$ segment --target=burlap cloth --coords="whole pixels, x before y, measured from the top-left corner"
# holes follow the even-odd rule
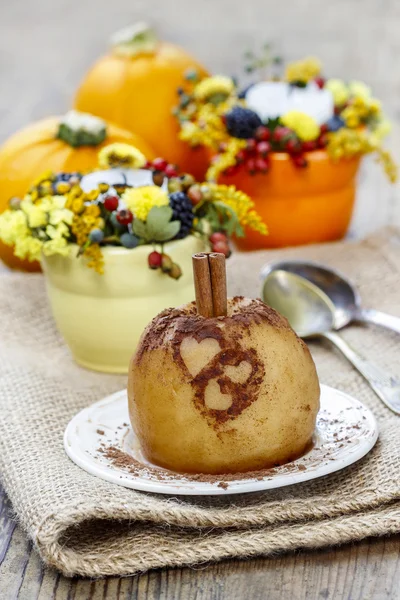
[[[44,560],[68,575],[96,576],[133,573],[156,567],[186,565],[230,557],[246,557],[302,548],[315,548],[400,531],[400,419],[386,409],[362,379],[340,355],[321,343],[311,344],[321,381],[353,394],[372,409],[380,423],[380,439],[374,450],[364,459],[343,471],[312,482],[268,492],[221,498],[169,497],[132,491],[106,482],[89,475],[71,462],[64,453],[62,439],[66,424],[78,410],[125,385],[125,378],[92,373],[76,366],[55,327],[49,312],[42,275],[4,274],[0,278],[0,417],[0,471],[3,484],[12,502],[16,516]],[[237,254],[228,261],[230,292],[259,296],[258,272],[265,261],[284,257],[303,257],[321,261],[341,269],[357,283],[366,306],[375,307],[400,316],[400,235],[394,229],[388,229],[362,242],[349,242],[266,253]],[[378,328],[353,326],[342,335],[372,360],[400,375],[399,336]]]

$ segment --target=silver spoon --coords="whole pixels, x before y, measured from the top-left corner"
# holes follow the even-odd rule
[[[333,332],[335,307],[327,295],[315,285],[302,277],[282,270],[272,270],[264,281],[262,297],[264,302],[277,310],[286,317],[293,328],[300,337],[307,338],[318,336],[327,339],[336,346],[368,382],[371,387],[388,408],[400,416],[400,381],[374,365],[355,351],[337,334]]]
[[[376,324],[400,333],[400,318],[372,309],[366,309],[362,307],[361,300],[357,291],[352,283],[340,273],[317,263],[301,261],[291,260],[278,262],[265,266],[261,273],[262,280],[271,272],[275,270],[282,270],[299,275],[305,278],[320,288],[330,299],[334,305],[334,329],[340,329],[354,321],[367,323],[368,322]]]

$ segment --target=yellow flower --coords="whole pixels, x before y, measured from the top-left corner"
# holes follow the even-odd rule
[[[388,178],[391,183],[396,183],[398,175],[398,171],[397,166],[393,160],[389,152],[379,148],[377,149],[378,155],[378,160],[383,166],[385,172]]]
[[[27,215],[29,227],[34,228],[38,228],[43,226],[47,223],[48,219],[47,214],[40,205],[34,204],[26,197],[21,203],[21,209]]]
[[[384,138],[389,134],[392,128],[391,122],[387,119],[381,119],[376,125],[373,129],[369,137],[370,142],[374,147],[378,147],[381,143]]]
[[[358,81],[351,81],[348,85],[349,91],[352,97],[360,98],[365,101],[368,101],[371,97],[371,90],[364,82]]]
[[[55,187],[58,194],[66,194],[71,188],[70,184],[66,182],[58,182]]]
[[[79,214],[83,211],[84,207],[84,202],[82,197],[79,197],[74,199],[73,198],[70,209],[74,214]],[[68,207],[69,209],[69,205],[67,205]]]
[[[105,183],[99,183],[98,185],[98,189],[100,193],[106,193],[109,189],[109,184]]]
[[[61,222],[56,225],[57,226],[52,225],[48,225],[46,228],[46,232],[47,236],[51,239],[61,238],[62,237],[68,239],[69,237],[69,229],[68,227],[65,223]]]
[[[336,106],[340,106],[346,103],[349,98],[349,91],[346,85],[342,80],[338,79],[329,79],[325,84],[325,89],[328,89],[331,93],[333,97],[334,103]]]
[[[85,207],[85,216],[99,217],[101,213],[100,208],[97,204],[91,204],[86,206]]]
[[[285,71],[285,80],[293,84],[299,82],[305,84],[314,79],[320,74],[322,67],[321,61],[314,57],[308,57],[302,60],[294,62],[288,64]]]
[[[140,150],[133,146],[128,144],[116,142],[105,147],[98,154],[99,167],[105,169],[117,167],[132,169],[138,169],[144,166],[146,162],[146,158]]]
[[[84,256],[88,259],[87,266],[94,269],[98,274],[104,274],[104,258],[102,254],[100,246],[97,244],[92,244],[86,248],[84,252]]]
[[[46,170],[48,171],[43,172],[40,176],[33,181],[32,186],[33,188],[38,187],[44,183],[46,182],[47,183],[51,182],[56,178],[51,170]]]
[[[219,201],[227,205],[233,209],[237,215],[239,222],[243,227],[247,227],[263,235],[267,235],[269,233],[266,225],[258,214],[254,209],[254,203],[247,194],[239,190],[237,190],[235,186],[220,185],[211,183],[207,186],[210,190],[214,201]]]
[[[41,252],[43,244],[39,239],[28,235],[26,236],[16,238],[15,243],[14,254],[19,258],[23,259],[27,259],[31,261],[39,260],[41,256]]]
[[[70,248],[69,247],[68,242],[65,238],[60,236],[57,236],[43,243],[42,249],[44,256],[50,256],[55,254],[59,254],[63,256],[68,256],[70,252]]]
[[[15,211],[7,210],[2,214],[0,216],[0,238],[3,243],[7,245],[13,245],[18,237],[24,237],[29,235],[29,231],[25,214],[19,210]]]
[[[216,182],[220,174],[230,167],[236,165],[237,161],[236,156],[240,150],[246,147],[248,141],[235,138],[231,138],[227,143],[225,151],[215,156],[212,161],[211,165],[207,171],[206,176],[206,181]]]
[[[89,231],[93,228],[95,228],[98,222],[98,218],[96,216],[89,214],[88,215],[84,214],[81,218],[84,225]]]
[[[83,191],[79,184],[75,184],[71,189],[68,195],[69,197],[73,198],[77,198],[83,195]]]
[[[146,221],[149,211],[155,206],[163,206],[169,204],[169,199],[167,193],[158,186],[146,186],[142,187],[127,189],[122,196],[122,200],[135,216],[142,221]]]
[[[96,200],[98,197],[100,193],[100,190],[98,189],[95,189],[91,190],[85,194],[85,199],[91,202]]]
[[[372,98],[369,102],[369,111],[374,117],[378,116],[381,112],[382,110],[382,106],[380,101],[374,98]]]
[[[360,126],[361,120],[359,113],[358,113],[356,108],[351,105],[349,106],[348,106],[342,111],[341,116],[344,120],[347,127],[352,128],[356,128]]]
[[[290,110],[279,119],[283,125],[293,130],[302,141],[310,141],[314,140],[319,136],[320,130],[318,123],[310,116],[297,110]]]
[[[219,75],[209,77],[204,79],[195,86],[194,91],[194,96],[196,100],[207,101],[217,97],[219,101],[222,101],[232,93],[235,87],[233,81],[230,77]]]
[[[56,209],[51,211],[49,215],[49,221],[51,225],[57,225],[63,223],[70,225],[72,224],[74,213],[67,209]]]
[[[328,141],[327,151],[332,160],[336,161],[342,158],[350,158],[357,155],[365,154],[372,151],[373,149],[367,137],[363,131],[355,129],[342,128],[337,131],[328,134],[329,143]]]

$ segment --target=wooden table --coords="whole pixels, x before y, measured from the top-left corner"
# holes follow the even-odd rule
[[[97,581],[65,578],[52,569],[45,568],[22,531],[9,517],[10,506],[5,494],[0,491],[0,600],[18,599],[23,600],[112,600],[116,599],[165,600],[380,600],[400,600],[400,536],[370,540],[325,551],[303,552],[269,558],[264,558],[242,561],[231,560],[198,568],[164,569],[129,578],[109,578]]]

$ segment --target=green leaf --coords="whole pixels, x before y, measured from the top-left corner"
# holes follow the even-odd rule
[[[215,201],[214,205],[218,212],[218,219],[221,225],[228,235],[232,235],[234,234],[239,237],[243,237],[244,233],[243,229],[238,219],[237,214],[229,205],[227,205],[220,201]]]
[[[178,233],[180,229],[181,225],[180,221],[176,220],[177,221],[172,221],[168,223],[163,229],[163,231],[159,232],[153,241],[160,242],[164,242],[173,239]]]
[[[135,235],[140,239],[142,239],[146,242],[147,242],[151,241],[151,237],[149,236],[146,224],[142,221],[138,219],[135,219],[132,224],[132,230]]]
[[[153,207],[149,212],[147,219],[146,225],[148,234],[150,238],[155,240],[159,239],[166,227],[170,220],[172,216],[173,212],[170,206],[164,206],[160,207]]]

